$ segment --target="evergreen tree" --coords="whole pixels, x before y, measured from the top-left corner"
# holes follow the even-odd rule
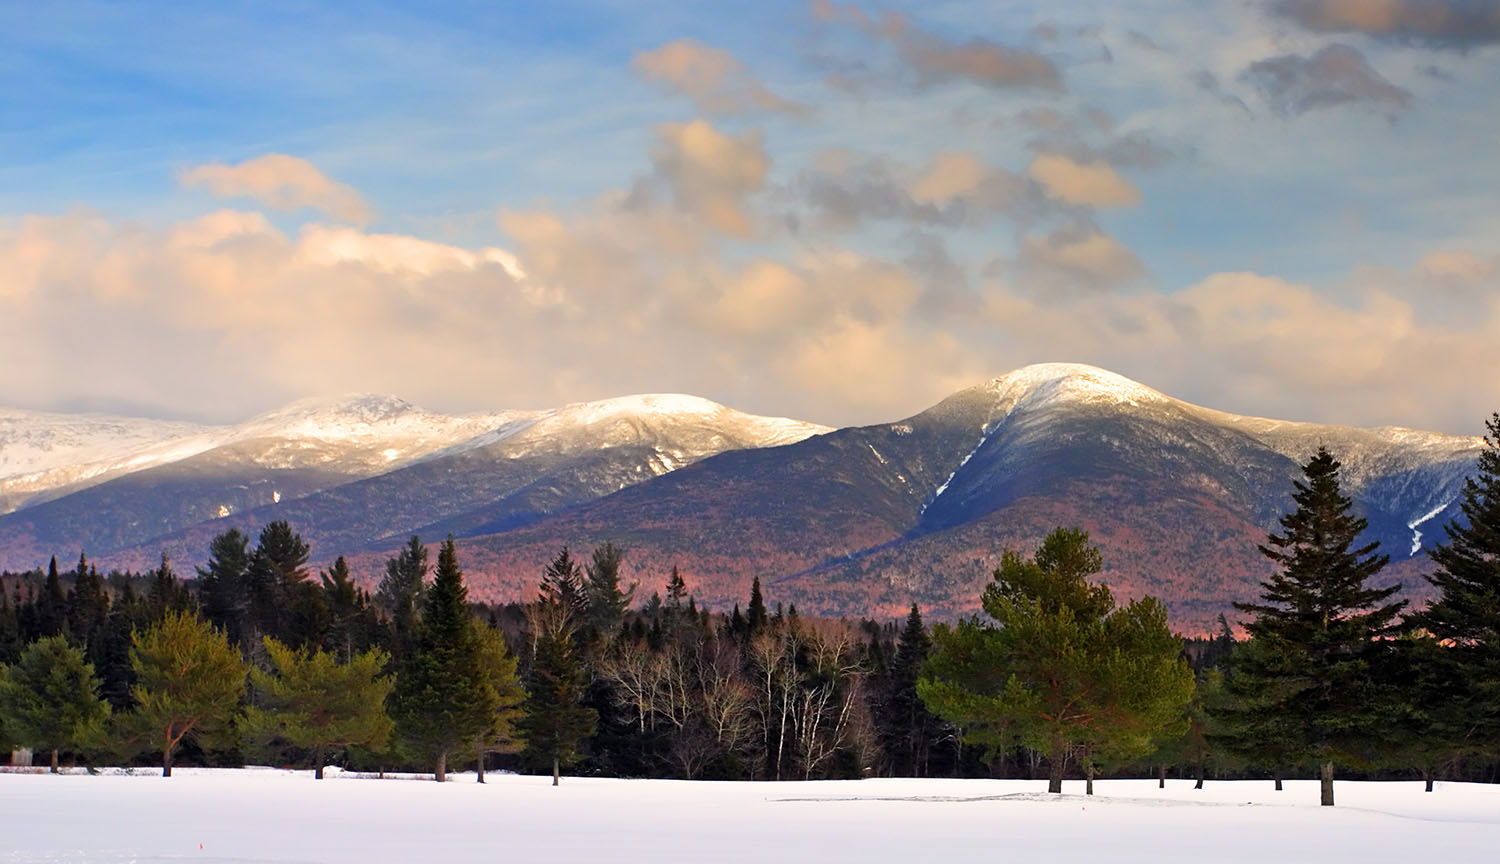
[[[73,646],[62,636],[50,636],[32,643],[0,679],[0,723],[18,743],[37,751],[51,751],[51,773],[58,773],[58,750],[79,748],[98,739],[109,713],[109,705],[98,696],[99,683],[92,666],[86,662],[83,651]]]
[[[493,695],[485,697],[485,703],[494,706],[488,724],[476,735],[474,746],[477,763],[477,782],[485,783],[485,764],[487,754],[515,752],[521,747],[521,736],[517,724],[524,715],[525,692],[517,674],[518,658],[510,652],[501,632],[479,621],[471,621],[475,632],[480,680]]]
[[[575,629],[583,622],[588,610],[588,599],[584,588],[582,568],[571,558],[568,548],[564,547],[559,554],[545,569],[540,587],[540,597],[542,602],[558,606],[565,611]]]
[[[1378,542],[1355,546],[1367,523],[1351,513],[1352,501],[1340,493],[1339,463],[1324,447],[1303,468],[1304,481],[1294,482],[1294,510],[1280,519],[1282,534],[1272,534],[1260,551],[1279,568],[1262,586],[1260,603],[1235,603],[1235,609],[1256,616],[1246,627],[1258,648],[1235,654],[1232,682],[1237,693],[1256,692],[1251,703],[1228,715],[1229,723],[1253,732],[1271,716],[1292,760],[1320,764],[1321,804],[1332,807],[1335,764],[1367,764],[1375,757],[1382,732],[1389,731],[1400,707],[1390,689],[1380,685],[1377,669],[1389,647],[1382,638],[1392,634],[1404,602],[1387,603],[1400,585],[1370,589],[1365,583],[1385,566],[1388,557],[1377,554]]]
[[[269,635],[296,648],[321,643],[327,627],[327,612],[320,587],[311,581],[306,565],[310,555],[309,547],[285,520],[268,523],[261,532],[257,546],[250,558],[249,575],[253,615],[259,635]],[[259,649],[258,640],[252,647]]]
[[[223,633],[190,613],[170,613],[153,627],[134,635],[131,659],[137,681],[132,694],[137,707],[126,719],[131,739],[159,749],[162,754],[163,777],[170,777],[177,748],[187,739],[206,744],[220,743],[232,734],[245,688],[246,670],[239,653],[229,645]]]
[[[573,639],[576,623],[562,596],[553,602],[539,602],[532,607],[533,652],[527,683],[526,713],[519,725],[526,741],[525,758],[531,766],[545,770],[550,766],[554,786],[559,784],[561,770],[581,759],[583,740],[595,733],[598,717],[596,710],[584,706],[586,683],[585,671]]]
[[[189,611],[192,607],[192,598],[186,587],[181,584],[170,564],[168,554],[163,549],[160,559],[159,567],[147,573],[149,579],[145,601],[148,617],[153,621],[159,620],[169,612],[178,612]]]
[[[41,594],[35,600],[35,638],[67,634],[68,630],[68,608],[67,595],[62,585],[55,556],[51,560]]]
[[[765,630],[768,623],[767,608],[762,595],[761,584],[758,576],[753,578],[747,614],[747,625],[749,634],[752,638]]]
[[[1100,555],[1081,530],[1058,528],[1046,537],[1033,561],[1008,550],[981,600],[985,612],[997,623],[993,626],[976,619],[961,621],[955,630],[940,625],[933,633],[935,650],[923,667],[917,691],[930,710],[965,731],[966,740],[998,750],[1017,743],[1046,753],[1050,764],[1049,792],[1060,792],[1066,756],[1080,752],[1091,792],[1094,771],[1101,762],[1119,762],[1149,753],[1153,741],[1181,723],[1183,709],[1192,695],[1192,673],[1180,656],[1181,642],[1167,627],[1164,606],[1149,596],[1117,609],[1108,588],[1086,581],[1103,567]]]
[[[249,538],[235,527],[213,538],[210,544],[207,568],[197,568],[197,594],[205,617],[210,623],[224,631],[231,643],[242,648],[246,647],[253,625],[251,619],[251,586],[249,580],[250,554],[248,550]]]
[[[263,700],[261,706],[251,708],[247,716],[248,726],[258,737],[279,739],[313,753],[316,779],[323,779],[325,755],[332,748],[356,746],[372,749],[384,748],[393,727],[384,707],[393,686],[393,679],[380,674],[389,658],[380,648],[351,656],[343,663],[333,654],[320,649],[293,649],[267,637],[264,645],[270,666],[269,670],[251,669],[251,681]]]
[[[628,589],[622,590],[619,573],[624,552],[609,541],[593,550],[591,561],[585,566],[586,582],[585,588],[588,601],[588,618],[590,626],[602,637],[611,638],[616,634],[633,597],[637,586],[633,582]]]
[[[346,559],[340,555],[329,570],[320,573],[322,605],[327,611],[328,625],[324,647],[333,652],[344,662],[350,662],[355,653],[370,648],[367,597],[355,584]]]
[[[397,556],[387,560],[386,571],[376,591],[374,604],[388,617],[391,629],[391,654],[398,665],[408,661],[415,646],[418,616],[422,603],[428,569],[428,552],[418,536],[413,535]]]
[[[1439,591],[1438,597],[1425,609],[1408,617],[1408,623],[1423,629],[1448,646],[1448,650],[1422,654],[1439,667],[1424,676],[1445,686],[1441,701],[1424,706],[1430,714],[1425,735],[1443,738],[1455,753],[1500,754],[1500,414],[1493,414],[1486,424],[1485,448],[1479,455],[1477,477],[1467,478],[1459,500],[1463,519],[1450,521],[1445,527],[1447,542],[1428,551],[1438,569],[1426,578]]]
[[[944,733],[944,723],[928,710],[918,695],[917,684],[923,666],[931,652],[932,642],[917,606],[913,604],[898,639],[894,654],[886,670],[882,698],[875,717],[884,751],[893,776],[927,776],[931,752]],[[873,644],[876,651],[882,650],[878,636]],[[872,663],[883,662],[879,657],[872,657]]]
[[[390,711],[403,745],[416,757],[432,761],[437,782],[445,781],[449,756],[470,745],[494,721],[496,692],[487,685],[480,663],[480,647],[467,605],[467,592],[451,535],[441,546],[433,582],[426,595],[413,654],[401,668],[390,698]]]
[[[76,644],[87,652],[97,639],[99,631],[106,622],[109,610],[109,598],[105,590],[104,583],[96,568],[89,564],[84,556],[80,555],[79,561],[73,575],[73,586],[67,597],[68,632]]]

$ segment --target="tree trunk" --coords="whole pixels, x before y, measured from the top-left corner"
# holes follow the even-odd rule
[[[171,748],[166,748],[163,753],[163,772],[162,776],[169,778],[172,776],[172,768],[173,754]]]
[[[1320,775],[1320,806],[1334,806],[1334,793],[1333,789],[1334,763],[1330,761],[1322,764]]]
[[[324,749],[320,746],[315,748],[314,752],[315,766],[315,780],[322,780],[324,777]]]
[[[476,741],[476,752],[477,756],[476,773],[476,781],[481,784],[485,784],[485,751]]]
[[[1167,770],[1167,766],[1163,764],[1158,767],[1158,789],[1164,789]]]
[[[1282,778],[1278,769],[1277,771],[1273,773],[1274,785],[1275,791],[1283,791],[1283,787]]]
[[[1095,773],[1095,766],[1091,763],[1085,766],[1086,790],[1086,795],[1090,796],[1094,794],[1093,784]]]
[[[1204,762],[1199,761],[1196,766],[1196,782],[1194,788],[1196,790],[1200,790],[1204,788],[1206,766]]]
[[[446,760],[447,752],[439,753],[435,773],[435,780],[438,782],[446,782]]]
[[[1422,773],[1423,780],[1425,781],[1425,792],[1432,792],[1434,787],[1434,780],[1431,771],[1423,768]]]
[[[59,759],[58,755],[59,751],[56,747],[51,750],[50,769],[50,773],[55,774],[59,773]]]
[[[554,787],[560,785],[560,771],[559,760],[554,756],[552,774],[553,780],[552,784]]]
[[[1055,743],[1049,756],[1049,771],[1048,792],[1058,794],[1062,793],[1062,784],[1064,768],[1064,752],[1060,743]]]

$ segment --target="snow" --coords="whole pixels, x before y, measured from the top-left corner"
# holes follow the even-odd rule
[[[1410,550],[1409,557],[1416,555],[1421,548],[1422,531],[1418,530],[1419,526],[1436,517],[1447,509],[1451,502],[1446,502],[1435,507],[1426,513],[1407,523],[1407,528],[1413,531],[1412,545]]]
[[[309,771],[177,769],[175,776],[0,774],[0,813],[5,813],[7,862],[216,860],[225,862],[596,861],[702,862],[961,861],[1231,862],[1317,861],[1321,864],[1491,860],[1500,838],[1500,787],[1442,782],[1429,794],[1416,782],[1337,782],[1338,807],[1319,808],[1315,781],[1289,781],[1279,794],[1268,781],[1211,782],[1199,792],[1186,780],[1171,780],[1163,791],[1152,780],[1099,781],[1093,798],[1083,797],[1081,781],[1069,781],[1062,796],[1047,796],[1041,781],[937,780],[902,779],[800,783],[726,783],[566,778],[554,789],[549,778],[492,774],[482,787],[462,773],[445,785],[408,779],[358,779],[332,771],[325,781],[314,781]]]
[[[1124,376],[1097,367],[1074,363],[1042,363],[1023,367],[991,381],[987,386],[1004,399],[1008,397],[1015,407],[1033,409],[1055,403],[1104,402],[1140,406],[1174,401],[1163,394]]]

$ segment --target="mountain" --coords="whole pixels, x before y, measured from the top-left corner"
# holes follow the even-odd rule
[[[53,475],[72,479],[73,486],[57,485],[0,519],[0,568],[29,568],[53,553],[75,554],[77,550],[119,566],[140,566],[165,550],[184,563],[199,560],[209,538],[233,525],[254,531],[271,519],[288,518],[321,549],[352,551],[411,531],[463,533],[521,522],[620,489],[726,449],[779,444],[827,431],[823,426],[741,413],[693,396],[646,395],[574,405],[550,411],[516,411],[452,417],[425,411],[393,397],[359,396],[299,402],[232,427],[192,429],[182,437],[148,440],[145,433],[110,448],[107,433],[78,452],[108,454],[69,474],[61,465]],[[27,440],[47,440],[46,430],[66,425],[54,415],[37,420]]]
[[[1420,594],[1421,549],[1456,510],[1459,487],[1476,462],[1481,440],[1396,428],[1362,429],[1241,417],[1185,403],[1105,370],[1073,364],[1030,366],[959,393],[910,418],[890,424],[844,429],[784,447],[730,452],[532,524],[467,538],[462,545],[476,597],[513,598],[535,582],[542,565],[565,542],[581,549],[609,539],[631,548],[629,564],[650,591],[676,563],[701,601],[720,607],[746,600],[750,578],[761,576],[771,601],[795,602],[805,612],[894,616],[914,601],[941,616],[971,612],[1003,549],[1029,550],[1056,525],[1082,525],[1102,548],[1107,568],[1102,577],[1124,598],[1150,593],[1164,598],[1177,626],[1205,631],[1233,600],[1250,599],[1268,570],[1256,548],[1287,507],[1300,466],[1322,443],[1345,462],[1345,489],[1370,522],[1369,533],[1397,563],[1387,574]]]
[[[1,439],[31,442],[0,461],[66,480],[0,518],[0,567],[17,569],[83,551],[109,566],[147,567],[165,550],[184,567],[203,561],[210,538],[232,526],[254,533],[272,519],[287,519],[309,540],[318,563],[346,553],[359,576],[373,580],[406,536],[457,536],[473,598],[505,601],[527,595],[560,546],[585,551],[606,539],[627,547],[626,572],[649,595],[677,564],[700,601],[721,609],[746,600],[752,577],[762,578],[768,598],[812,613],[897,616],[913,601],[938,617],[968,614],[1005,548],[1028,552],[1056,525],[1082,525],[1103,550],[1106,582],[1124,599],[1149,593],[1165,600],[1176,627],[1207,631],[1234,600],[1252,599],[1269,569],[1256,548],[1286,509],[1301,466],[1321,444],[1343,461],[1345,486],[1394,565],[1384,574],[1421,600],[1427,547],[1455,513],[1462,480],[1472,471],[1483,440],[1392,427],[1365,429],[1244,417],[1189,404],[1100,368],[1042,363],[987,381],[896,423],[833,430],[796,421],[750,416],[692,396],[635,396],[539,411],[446,417],[383,396],[300,403],[233,427],[177,429],[115,418],[52,422]]]

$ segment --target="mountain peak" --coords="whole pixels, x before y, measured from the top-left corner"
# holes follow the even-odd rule
[[[1101,368],[1079,363],[1040,363],[1026,366],[991,380],[985,386],[999,396],[1012,398],[1017,406],[1024,404],[1029,407],[1058,402],[1107,402],[1139,405],[1174,401],[1163,394],[1124,376]]]

